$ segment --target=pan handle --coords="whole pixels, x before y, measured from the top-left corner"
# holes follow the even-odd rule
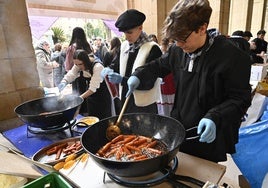
[[[168,167],[161,170],[160,171],[164,174],[168,171],[170,172],[167,178],[169,183],[171,183],[174,187],[185,188],[190,188],[192,187],[186,184],[185,183],[187,182],[198,186],[199,187],[203,187],[205,184],[206,183],[202,181],[189,176],[180,175],[176,174],[175,173],[171,171],[171,167],[169,165]]]
[[[199,134],[198,134],[195,136],[185,138],[185,140],[191,140],[195,139],[200,138],[201,134],[203,131]],[[184,131],[188,132],[198,128],[198,126],[194,126],[194,127],[187,129]]]
[[[87,124],[83,122],[78,122],[72,126],[71,129],[74,133],[78,134],[79,136],[82,135],[86,128],[89,127],[88,124]]]
[[[192,177],[180,175],[175,174],[171,174],[169,178],[168,176],[169,181],[173,182],[173,183],[184,186],[186,188],[187,186],[187,188],[191,186],[188,186],[182,182],[186,182],[199,186],[197,187],[202,187],[206,184],[203,181],[196,179]],[[182,186],[178,186],[180,187]]]

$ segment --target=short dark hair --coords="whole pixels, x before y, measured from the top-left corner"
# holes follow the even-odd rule
[[[257,35],[265,35],[266,33],[266,31],[264,30],[259,30],[257,33]]]
[[[249,31],[245,31],[243,36],[246,37],[253,37],[252,33]]]
[[[238,31],[234,31],[232,34],[232,36],[239,36],[243,37],[244,36],[244,32],[240,30],[236,30]]]

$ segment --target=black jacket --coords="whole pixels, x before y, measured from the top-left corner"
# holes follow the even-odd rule
[[[187,72],[186,70],[188,59],[188,55],[180,48],[174,45],[170,48],[168,53],[164,55],[159,59],[137,69],[133,74],[137,76],[141,82],[138,89],[147,89],[152,85],[157,77],[164,77],[171,72],[173,73],[176,87],[176,91],[174,105],[171,116],[180,121],[186,129],[196,126],[203,117],[209,118],[215,122],[217,129],[217,133],[215,141],[209,144],[199,142],[198,140],[186,141],[181,145],[180,150],[183,152],[216,162],[226,160],[226,153],[235,153],[235,145],[238,141],[238,131],[241,123],[241,119],[244,115],[251,102],[251,89],[249,82],[251,66],[251,62],[249,56],[234,46],[223,36],[219,36],[214,39],[214,43],[207,50],[208,40],[205,45],[201,56],[196,59],[192,72]],[[198,131],[193,131],[186,136],[193,136]]]

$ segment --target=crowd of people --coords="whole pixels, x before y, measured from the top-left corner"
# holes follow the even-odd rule
[[[267,50],[267,41],[264,40],[264,39],[266,32],[265,30],[259,30],[256,35],[256,38],[252,39],[254,40],[250,40],[253,36],[251,32],[249,31],[236,30],[238,31],[234,31],[230,37],[228,37],[232,43],[240,49],[245,52],[250,56],[252,64],[260,63],[258,64],[266,63],[267,61],[267,56],[266,58]]]
[[[251,88],[249,82],[251,65],[255,63],[264,63],[267,50],[267,42],[263,39],[266,33],[263,29],[257,33],[257,37],[250,41],[253,34],[249,31],[236,31],[230,36],[221,35],[217,29],[209,29],[209,23],[212,10],[208,0],[195,0],[191,1],[179,0],[167,16],[163,26],[163,35],[160,43],[155,34],[148,35],[142,28],[147,15],[135,9],[130,9],[122,13],[116,21],[115,25],[119,31],[123,32],[125,37],[124,41],[117,37],[112,38],[107,45],[102,38],[97,37],[93,45],[88,42],[84,30],[79,27],[74,28],[69,45],[64,48],[61,44],[55,44],[54,50],[50,50],[47,42],[41,41],[36,48],[37,67],[42,87],[58,87],[61,92],[68,84],[72,84],[72,91],[85,99],[80,112],[84,115],[92,115],[102,119],[113,115],[119,113],[124,103],[127,102],[126,113],[135,113],[142,112],[165,115],[176,119],[182,123],[186,130],[196,127],[196,132],[187,132],[187,136],[200,135],[199,139],[183,142],[181,146],[180,151],[212,161],[217,162],[226,160],[226,153],[235,153],[235,145],[238,141],[238,132],[242,119],[251,103]],[[115,99],[111,93],[110,83],[118,90],[119,94]]]

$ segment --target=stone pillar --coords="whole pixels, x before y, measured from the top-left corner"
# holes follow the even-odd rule
[[[265,20],[266,8],[267,0],[253,0],[252,16],[251,21],[251,31],[253,35],[253,38],[256,38],[257,36],[257,32],[261,29],[265,29],[267,33],[268,31],[268,29],[263,27],[265,26]],[[268,36],[266,33],[265,40],[268,40]]]
[[[231,35],[234,31],[239,30],[245,31],[246,30],[247,22],[247,16],[250,8],[252,7],[249,7],[249,0],[235,0],[231,1],[230,12],[229,25],[228,34]]]
[[[228,27],[229,23],[228,23],[230,11],[230,0],[211,0],[209,1],[212,8],[213,9],[210,21],[209,28],[217,28],[222,34],[227,35],[228,33]]]
[[[35,56],[32,41],[29,23],[25,1],[19,0],[0,0],[0,42],[1,46],[0,55],[0,123],[0,132],[1,131],[23,124],[17,117],[17,116],[14,112],[14,108],[18,105],[27,100],[43,96],[43,92],[39,87],[39,79],[36,67]],[[14,8],[15,5],[20,8]]]

